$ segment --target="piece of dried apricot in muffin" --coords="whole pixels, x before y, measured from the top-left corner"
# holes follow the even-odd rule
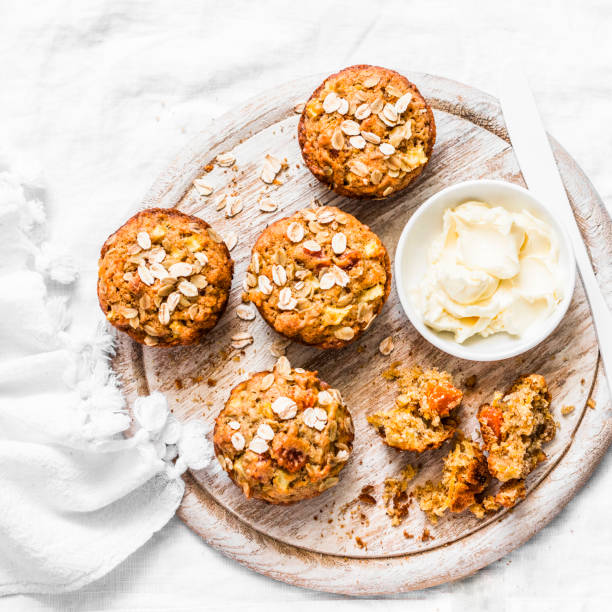
[[[456,421],[452,418],[452,412],[461,402],[463,395],[461,391],[454,386],[451,374],[433,369],[425,371],[416,367],[406,372],[398,371],[400,391],[392,408],[375,412],[367,417],[368,422],[376,428],[386,444],[399,449],[420,452],[438,447],[454,435],[457,425]]]
[[[317,377],[317,373],[298,368],[292,369],[287,359],[281,356],[273,372],[259,372],[234,388],[224,408],[217,417],[213,436],[215,452],[222,467],[248,498],[258,498],[274,504],[287,504],[316,496],[336,484],[340,473],[351,453],[354,434],[352,419],[338,390],[331,388]]]
[[[298,139],[306,165],[319,180],[330,185],[336,192],[350,197],[371,198],[383,198],[405,188],[419,176],[430,159],[436,136],[435,122],[433,112],[415,85],[393,70],[371,65],[354,65],[330,76],[314,92],[304,107],[298,126]]]
[[[490,473],[501,482],[525,478],[546,456],[541,446],[555,437],[556,429],[554,420],[549,410],[550,397],[544,377],[536,374],[519,378],[507,394],[496,393],[492,402],[480,407],[478,414],[481,432],[488,455],[488,465]]]
[[[244,299],[254,303],[263,317],[276,331],[293,340],[325,349],[340,348],[353,341],[368,327],[381,310],[390,292],[391,276],[389,256],[380,239],[366,226],[351,215],[331,205],[304,209],[267,227],[256,241],[247,273]]]
[[[132,217],[105,241],[99,261],[98,288],[99,303],[109,322],[138,342],[149,346],[166,347],[191,344],[201,341],[204,336],[216,323],[226,307],[233,273],[233,262],[222,239],[205,221],[173,209],[152,208],[144,210]]]
[[[420,507],[427,515],[430,521],[435,523],[448,509],[454,513],[460,513],[474,505],[476,501],[476,496],[484,491],[489,481],[489,474],[487,468],[487,462],[479,444],[461,436],[450,453],[445,457],[442,476],[441,480],[435,484],[430,481],[415,489],[415,495]]]

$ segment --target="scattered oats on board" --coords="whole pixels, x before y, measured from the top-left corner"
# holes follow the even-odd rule
[[[388,356],[394,349],[394,342],[392,337],[388,336],[382,340],[379,346],[379,352],[384,356]]]
[[[240,332],[231,336],[231,344],[232,348],[237,349],[241,349],[246,347],[253,343],[254,340],[252,335],[247,332]]]
[[[241,304],[236,307],[236,314],[240,319],[248,321],[254,320],[256,315],[253,309],[249,305]]]
[[[227,218],[234,217],[242,211],[244,206],[242,200],[237,197],[229,199],[225,214]]]
[[[260,177],[263,182],[267,184],[272,184],[281,170],[282,164],[280,160],[271,155],[267,154],[264,161],[261,172]]]
[[[216,156],[216,162],[219,166],[224,167],[231,167],[235,163],[236,159],[233,154],[228,152],[229,153],[223,153]]]
[[[214,189],[211,185],[202,179],[197,179],[192,182],[195,188],[199,195],[205,197],[209,196],[213,193]]]
[[[236,233],[232,231],[228,232],[225,236],[224,241],[229,251],[231,251],[236,245],[238,241],[238,237]]]
[[[269,347],[269,351],[273,356],[278,358],[284,356],[287,348],[291,342],[290,340],[278,339],[273,342]]]
[[[268,197],[264,197],[259,203],[259,211],[267,213],[274,212],[278,209],[278,205],[273,200]]]

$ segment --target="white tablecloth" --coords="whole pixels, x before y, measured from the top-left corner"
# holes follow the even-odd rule
[[[207,121],[258,92],[299,76],[363,62],[405,67],[449,77],[495,93],[499,68],[510,56],[523,62],[548,128],[582,165],[609,207],[612,203],[612,140],[609,129],[612,122],[612,8],[607,0],[492,2],[438,0],[425,2],[261,2],[65,1],[26,2],[5,0],[0,6],[0,132],[2,143],[41,164],[47,183],[52,237],[78,255],[83,274],[75,301],[76,325],[90,325],[95,302],[95,270],[100,245],[182,145]],[[403,597],[415,600],[408,609],[464,610],[468,605],[507,611],[608,609],[612,589],[612,526],[609,517],[612,501],[612,457],[608,454],[585,488],[550,525],[520,549],[469,579]],[[108,576],[77,593],[61,596],[14,597],[0,600],[0,610],[152,610],[248,609],[269,609],[276,602],[291,600],[296,611],[314,600],[329,600],[333,597],[290,587],[259,576],[222,557],[175,519],[162,532]]]

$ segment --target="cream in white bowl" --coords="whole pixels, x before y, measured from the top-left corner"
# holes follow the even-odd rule
[[[481,180],[457,184],[438,193],[425,202],[412,217],[401,235],[395,257],[396,281],[401,302],[411,322],[425,338],[444,351],[466,359],[485,361],[502,359],[517,355],[535,346],[553,331],[567,310],[572,296],[575,279],[575,268],[570,245],[565,233],[548,210],[527,191],[508,182]]]

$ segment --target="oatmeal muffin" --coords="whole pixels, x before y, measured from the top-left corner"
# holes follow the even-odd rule
[[[139,212],[108,238],[102,248],[99,262],[98,293],[100,305],[110,323],[140,343],[150,346],[166,347],[196,343],[215,325],[226,306],[232,278],[233,264],[226,246],[218,235],[203,220],[172,209],[153,208]]]
[[[435,484],[429,481],[424,485],[416,488],[415,495],[420,507],[428,516],[431,521],[435,522],[448,510],[454,513],[459,513],[469,508],[476,503],[476,496],[484,491],[489,481],[486,458],[478,444],[466,438],[460,438],[455,445],[454,449],[445,457],[442,477],[441,481]]]
[[[378,237],[354,217],[334,207],[319,207],[301,210],[293,216],[279,220],[265,229],[254,246],[247,274],[244,299],[255,304],[266,321],[278,332],[293,340],[323,348],[339,348],[354,340],[366,329],[382,308],[389,294],[391,283],[390,263],[386,249]]]
[[[462,392],[454,386],[451,375],[435,369],[424,371],[416,367],[407,372],[399,374],[400,392],[392,408],[375,412],[367,417],[368,422],[376,428],[387,445],[404,450],[420,452],[430,449],[438,448],[441,444],[454,435],[457,424],[451,413],[462,401]]]
[[[421,174],[430,158],[435,141],[436,131],[433,112],[415,85],[396,72],[385,68],[367,65],[355,65],[347,68],[327,78],[315,91],[305,106],[298,125],[298,138],[306,165],[319,180],[330,185],[336,192],[350,197],[371,198],[382,198],[405,188]]]
[[[505,396],[500,393],[496,394],[492,403],[481,406],[478,413],[478,418],[482,435],[488,455],[488,465],[490,473],[501,482],[525,478],[546,456],[542,450],[542,445],[554,438],[556,431],[554,420],[549,410],[550,397],[545,380],[541,375],[533,374],[519,379]]]
[[[334,485],[352,450],[353,434],[352,420],[339,392],[317,378],[317,373],[291,368],[286,358],[281,358],[273,372],[259,372],[234,388],[224,408],[217,418],[214,431],[214,446],[216,455],[222,467],[243,491],[247,498],[258,498],[274,504],[287,504],[316,496]]]

